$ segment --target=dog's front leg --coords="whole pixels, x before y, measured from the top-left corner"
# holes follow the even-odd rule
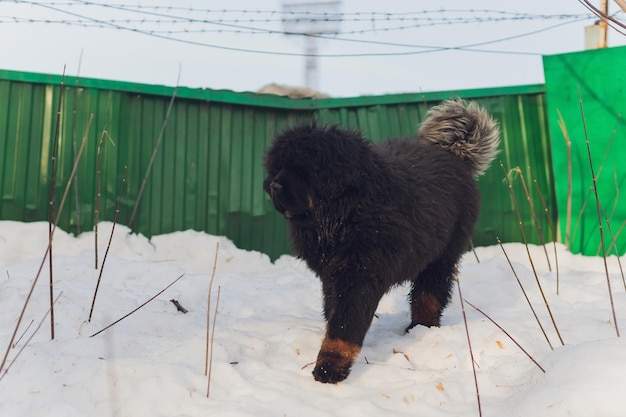
[[[351,367],[360,351],[366,333],[370,325],[377,306],[382,294],[372,288],[368,288],[357,283],[363,280],[357,280],[356,284],[353,280],[343,285],[324,285],[324,298],[327,323],[326,333],[320,349],[313,374],[316,380],[323,383],[336,383],[346,379],[350,372]]]

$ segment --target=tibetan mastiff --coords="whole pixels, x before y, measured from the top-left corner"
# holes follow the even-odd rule
[[[263,184],[277,211],[287,219],[293,251],[321,278],[326,331],[313,372],[314,378],[322,383],[336,383],[345,379],[360,349],[380,299],[394,285],[409,281],[413,282],[410,294],[411,318],[407,331],[416,325],[439,326],[441,313],[449,301],[459,259],[467,249],[479,211],[480,198],[476,180],[488,167],[496,155],[499,142],[499,129],[493,119],[479,106],[459,100],[448,100],[430,110],[414,138],[391,139],[378,144],[364,139],[359,132],[311,122],[290,128],[277,136],[266,151],[264,164],[267,176]]]

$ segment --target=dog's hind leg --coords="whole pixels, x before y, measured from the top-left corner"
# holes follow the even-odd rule
[[[411,323],[406,330],[407,332],[417,325],[422,325],[430,327],[440,325],[440,318],[443,310],[449,302],[452,287],[457,271],[457,267],[456,262],[449,259],[440,259],[428,265],[426,269],[413,281],[412,289],[409,297],[411,308]]]

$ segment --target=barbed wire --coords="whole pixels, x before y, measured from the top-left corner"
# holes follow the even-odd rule
[[[481,9],[444,9],[397,13],[385,12],[322,13],[269,10],[219,10],[189,7],[146,5],[106,4],[86,0],[40,1],[14,0],[13,3],[38,7],[62,14],[72,18],[40,18],[9,16],[0,16],[0,23],[27,24],[47,24],[115,29],[137,33],[161,39],[193,45],[249,53],[295,56],[340,57],[407,55],[448,50],[459,50],[489,53],[535,55],[540,53],[521,51],[482,49],[478,48],[551,30],[561,26],[596,18],[593,13],[564,14],[537,14]],[[441,25],[492,24],[522,21],[558,21],[558,23],[497,39],[457,46],[424,45],[378,41],[355,37],[366,34],[416,29]],[[313,54],[241,48],[184,38],[180,35],[204,34],[209,33],[229,33],[259,35],[287,35],[308,36],[335,41],[413,49],[409,51],[399,51],[328,54]],[[368,28],[359,28],[322,34],[305,34],[277,29],[272,26],[284,22],[287,17],[292,21],[294,16],[306,23],[333,19],[352,25],[368,25]],[[114,12],[125,13],[126,17],[96,18],[87,14],[96,7],[108,9]],[[129,13],[140,17],[127,17]],[[196,16],[183,15],[188,12]]]

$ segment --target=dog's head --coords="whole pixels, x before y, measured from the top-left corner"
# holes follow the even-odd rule
[[[267,174],[264,184],[264,189],[270,196],[277,211],[291,221],[306,221],[321,210],[336,210],[340,200],[345,203],[348,195],[354,195],[362,186],[369,168],[368,164],[371,159],[370,143],[361,138],[360,134],[333,126],[318,127],[315,123],[299,125],[286,130],[277,136],[266,151],[264,163]]]
[[[276,172],[272,170],[265,179],[263,184],[265,192],[269,194],[276,210],[291,221],[304,221],[310,216],[313,205],[312,197],[309,191],[308,180],[303,173],[299,173],[293,169],[288,167],[282,167]]]

